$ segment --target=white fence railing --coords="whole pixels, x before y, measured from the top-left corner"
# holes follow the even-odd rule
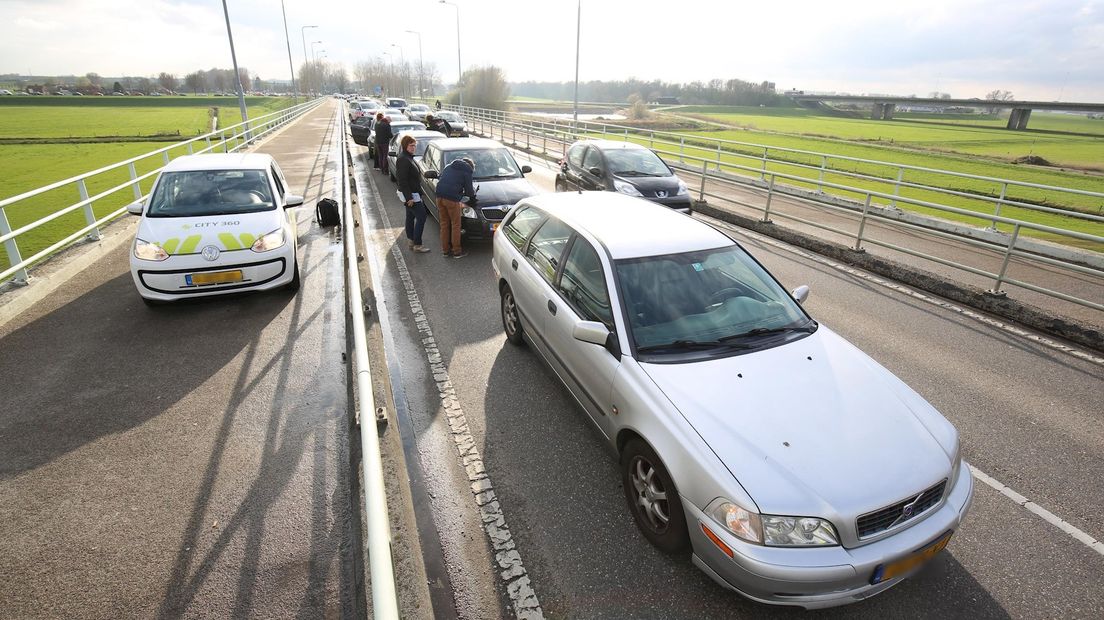
[[[549,119],[496,110],[449,106],[462,113],[473,132],[499,137],[505,142],[551,158],[564,158],[568,146],[578,139],[589,137],[632,141],[646,145],[678,169],[699,177],[700,184],[695,191],[700,201],[711,198],[759,210],[765,223],[777,216],[854,239],[853,248],[860,252],[864,243],[881,246],[992,280],[991,294],[1003,295],[1005,285],[1013,285],[1064,301],[1104,311],[1101,301],[1054,290],[1045,282],[1030,282],[1008,276],[1011,259],[1062,269],[1104,283],[1104,216],[1010,198],[1009,189],[1047,192],[1049,204],[1099,199],[1104,210],[1104,192],[1061,187],[819,153],[666,132],[649,131],[605,123]],[[918,249],[871,238],[867,221],[878,220],[1002,255],[1001,267],[996,271],[926,253]],[[781,193],[859,217],[856,230],[846,230],[772,209],[772,199]],[[942,229],[900,217],[901,211],[914,211],[980,223],[977,235],[959,234],[952,225]],[[1095,234],[1041,223],[1001,213],[1002,207],[1014,207],[1052,219],[1085,222]],[[1000,188],[998,199],[978,191],[945,187],[932,181],[939,178],[994,183]],[[727,186],[766,191],[764,204],[744,203],[715,188]],[[847,170],[838,161],[896,170],[894,174],[879,177],[874,170]],[[771,156],[779,153],[818,158],[816,165]],[[1059,242],[1053,252],[1045,245],[1028,238],[1027,234]],[[735,146],[761,149],[755,156],[735,150]],[[907,172],[926,174],[914,181],[905,180]],[[990,210],[979,210],[978,204],[992,205]],[[1060,244],[1079,248],[1065,252]],[[874,186],[861,186],[858,182],[874,182]]]
[[[11,279],[18,283],[26,282],[31,267],[82,239],[94,241],[100,239],[100,228],[126,213],[126,205],[143,197],[142,182],[152,180],[175,156],[213,152],[234,152],[276,130],[322,103],[326,99],[316,99],[156,150],[14,196],[0,200],[0,243],[4,248],[8,264],[0,271],[0,282]],[[24,206],[31,209],[42,208],[45,213],[13,230],[8,217],[8,208]],[[80,197],[79,201],[57,208],[50,208],[56,191],[67,191]],[[83,223],[67,223],[60,231],[42,228],[47,224],[83,213]],[[110,203],[109,211],[98,216],[93,207],[97,203]],[[90,193],[90,185],[98,191]],[[152,165],[153,169],[138,171]]]

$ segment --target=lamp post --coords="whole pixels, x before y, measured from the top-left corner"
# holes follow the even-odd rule
[[[573,120],[576,131],[578,127],[578,99],[579,77],[579,69],[581,21],[581,0],[578,0],[577,7],[577,34],[576,59],[574,93]]]
[[[384,51],[383,55],[388,57],[389,65],[389,70],[387,84],[387,96],[394,96],[392,90],[394,86],[394,74],[393,55],[388,51]]]
[[[401,45],[393,43],[392,42],[391,47],[395,47],[399,49],[400,53],[400,69],[402,72],[402,84],[403,96],[407,96],[408,87],[406,81],[406,70],[404,50]]]
[[[281,0],[281,8],[283,17],[285,32],[285,39],[287,47],[289,63],[289,68],[291,72],[292,90],[295,93],[294,98],[295,103],[298,104],[298,89],[296,85],[294,68],[290,48],[290,42],[287,27],[286,10],[284,6],[284,0]]]
[[[419,97],[424,97],[425,94],[423,82],[424,70],[422,60],[422,41],[420,32],[416,31],[408,30],[404,32],[417,35],[419,46]]]
[[[463,108],[462,72],[460,37],[460,29],[459,8],[457,4],[443,0],[439,0],[439,3],[453,6],[456,11],[457,39],[458,76],[458,82],[457,80],[459,103],[460,107]]]
[[[305,39],[305,29],[310,28],[318,28],[318,26],[316,25],[301,26],[301,38],[303,47],[304,59],[304,65],[307,65],[309,61],[307,54]],[[304,89],[306,89],[306,85],[304,85]]]
[[[250,133],[247,110],[244,98],[244,91],[241,82],[239,69],[237,63],[227,5],[225,0],[223,0],[224,13],[232,58],[232,60],[237,87],[240,111],[243,121],[245,124],[245,138],[247,142],[252,140]]]

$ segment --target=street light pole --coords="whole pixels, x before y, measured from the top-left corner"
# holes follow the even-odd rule
[[[284,4],[284,0],[281,0],[281,8],[283,16],[285,32],[285,39],[287,47],[289,63],[289,68],[291,71],[292,89],[295,94],[294,96],[294,100],[297,105],[298,101],[298,89],[296,85],[294,68],[290,48],[290,43],[287,26],[286,11]]]
[[[422,41],[420,32],[416,31],[407,30],[406,33],[417,34],[419,45],[419,97],[423,97],[425,96],[423,80],[424,75],[424,71],[422,59]]]
[[[227,5],[225,0],[223,0],[224,13],[228,35],[238,95],[240,111],[245,127],[245,137],[246,141],[251,141],[251,137],[249,127],[247,110],[244,98],[244,90],[241,83],[239,68],[237,63]]]
[[[396,44],[392,43],[390,47],[397,47],[400,52],[400,61],[401,59],[400,69],[402,72],[402,82],[403,96],[409,96],[406,91],[408,91],[408,87],[406,81],[406,71],[405,58],[404,51],[401,45]]]
[[[310,28],[318,28],[318,26],[316,25],[301,26],[301,38],[303,47],[304,59],[304,65],[308,65],[309,59],[307,55],[305,39],[305,29]],[[309,67],[305,72],[305,76],[309,70]],[[306,87],[304,84],[304,88],[306,91]]]
[[[578,123],[578,99],[579,77],[580,40],[581,28],[581,0],[578,0],[577,7],[577,35],[576,58],[574,95],[573,120],[577,131]]]
[[[439,0],[439,3],[453,6],[456,11],[457,39],[458,76],[458,80],[457,84],[458,88],[459,106],[463,108],[462,66],[461,59],[460,32],[459,6],[455,3],[444,0]]]

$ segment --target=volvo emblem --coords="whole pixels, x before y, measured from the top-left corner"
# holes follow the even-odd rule
[[[661,198],[665,198],[668,196],[668,192],[664,190],[657,190],[656,193],[656,197]]]
[[[204,247],[201,253],[203,258],[208,261],[214,261],[218,259],[220,255],[220,251],[219,248],[213,245],[209,245]]]

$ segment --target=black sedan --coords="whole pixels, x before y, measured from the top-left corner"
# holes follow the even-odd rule
[[[519,167],[508,149],[498,141],[480,138],[458,138],[446,140],[436,140],[429,144],[422,159],[417,163],[422,179],[423,200],[430,214],[440,222],[436,201],[436,187],[440,173],[449,163],[468,156],[475,162],[473,178],[478,200],[474,203],[465,205],[461,219],[461,233],[465,239],[491,239],[506,213],[521,199],[541,193],[522,176],[533,170],[527,165]]]
[[[557,191],[591,190],[604,191],[614,191],[631,196],[640,197],[686,213],[691,212],[691,200],[687,185],[677,177],[671,168],[650,149],[634,143],[602,140],[584,140],[574,143],[569,149],[567,155],[560,163],[561,169],[556,178],[555,185]]]

